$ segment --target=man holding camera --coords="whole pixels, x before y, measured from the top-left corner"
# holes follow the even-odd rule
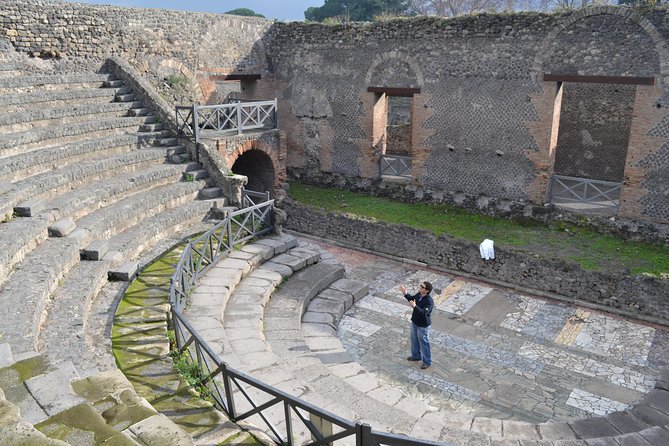
[[[434,286],[429,282],[425,281],[420,286],[419,292],[414,295],[407,294],[407,287],[402,283],[398,289],[403,293],[409,304],[413,308],[411,332],[411,355],[406,359],[409,361],[418,361],[422,360],[421,369],[427,369],[432,364],[429,340],[429,335],[431,323],[431,315],[434,305],[433,297],[429,296]]]

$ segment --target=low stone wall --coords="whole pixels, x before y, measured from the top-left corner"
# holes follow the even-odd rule
[[[444,236],[437,237],[430,232],[401,225],[393,225],[349,215],[327,213],[286,200],[280,206],[287,212],[286,229],[330,240],[348,247],[418,261],[430,267],[468,275],[481,280],[495,282],[521,290],[586,306],[599,308],[664,325],[669,325],[669,281],[643,276],[585,271],[573,262],[543,258],[537,255],[496,247],[494,260],[484,260],[480,258],[478,245]]]

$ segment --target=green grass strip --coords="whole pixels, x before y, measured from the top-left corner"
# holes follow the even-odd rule
[[[547,224],[527,219],[523,220],[513,220],[473,214],[459,208],[447,205],[413,204],[336,189],[327,189],[291,182],[289,195],[298,202],[328,211],[354,214],[393,224],[401,224],[430,231],[437,236],[445,235],[471,242],[478,243],[487,238],[493,240],[496,246],[537,254],[545,258],[557,258],[577,262],[583,269],[598,271],[623,271],[628,268],[633,275],[643,273],[659,276],[669,274],[669,250],[665,247],[634,241],[629,241],[565,222],[554,222]]]

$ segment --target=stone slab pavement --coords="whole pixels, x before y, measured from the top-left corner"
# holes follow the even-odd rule
[[[562,303],[429,269],[304,238],[301,242],[308,242],[316,245],[346,267],[346,277],[368,283],[370,291],[344,314],[338,326],[338,335],[345,349],[365,371],[372,372],[381,380],[425,401],[441,410],[470,416],[537,423],[549,421],[568,422],[612,413],[632,406],[653,389],[659,376],[659,368],[669,364],[669,333],[666,329],[592,310]],[[426,370],[419,369],[420,362],[406,362],[409,351],[410,309],[399,290],[399,285],[404,282],[411,291],[417,290],[421,281],[430,281],[434,286],[435,307],[431,332],[433,366]]]

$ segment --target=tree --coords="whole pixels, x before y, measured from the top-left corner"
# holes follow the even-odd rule
[[[505,0],[411,0],[411,6],[412,10],[421,15],[434,15],[439,16],[452,17],[464,14],[496,10],[504,8],[508,2]]]
[[[265,16],[261,14],[259,14],[252,10],[247,8],[237,8],[224,13],[225,14],[243,16],[258,17],[265,18]]]
[[[340,17],[346,20],[361,21],[370,21],[379,15],[388,13],[393,14],[403,14],[408,12],[410,0],[325,0],[324,6],[318,7],[310,7],[305,12],[305,19],[312,21],[322,21],[327,18]]]

